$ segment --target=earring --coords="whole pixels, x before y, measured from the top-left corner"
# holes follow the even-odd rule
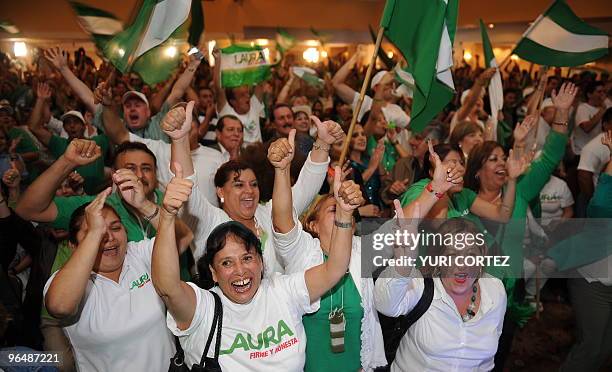
[[[475,176],[476,181],[477,180],[479,180],[479,176],[477,173]]]
[[[223,204],[224,202],[224,198],[222,197],[220,197],[220,203]]]

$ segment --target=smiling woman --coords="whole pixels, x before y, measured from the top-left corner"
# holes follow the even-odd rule
[[[99,194],[91,203],[79,207],[72,215],[69,226],[69,243],[74,252],[64,267],[52,275],[45,286],[44,295],[46,308],[53,317],[62,319],[63,329],[72,345],[78,370],[136,370],[167,371],[175,347],[170,333],[164,325],[165,308],[151,283],[151,257],[154,240],[146,239],[136,243],[127,241],[127,233],[116,211],[104,202],[110,193],[110,188]],[[191,240],[191,232],[179,221],[178,226],[179,249],[185,250]],[[155,343],[142,343],[142,339],[155,339]],[[171,192],[173,186],[169,184],[167,194]]]

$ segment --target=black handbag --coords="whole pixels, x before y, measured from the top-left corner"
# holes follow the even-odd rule
[[[176,352],[170,363],[169,372],[222,372],[218,360],[220,349],[223,314],[223,307],[219,296],[215,293],[210,291],[214,298],[215,302],[214,317],[206,344],[199,364],[194,364],[191,369],[185,364],[184,357],[184,352],[178,340],[175,336]],[[214,357],[212,358],[208,357],[207,355],[216,332],[216,340]]]

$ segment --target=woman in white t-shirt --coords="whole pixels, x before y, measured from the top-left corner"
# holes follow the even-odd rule
[[[264,278],[261,244],[253,232],[240,223],[233,221],[220,224],[209,236],[204,257],[198,261],[198,270],[210,269],[214,281],[219,284],[211,290],[220,296],[223,310],[219,363],[224,371],[302,371],[304,367],[306,339],[302,322],[302,315],[318,310],[319,298],[335,285],[344,275],[349,265],[353,222],[351,213],[364,201],[359,187],[351,181],[340,183],[338,171],[338,178],[334,185],[337,205],[334,223],[336,227],[328,261],[306,271],[288,275],[277,274]],[[178,256],[175,245],[174,221],[181,203],[161,210],[160,223],[153,254],[153,284],[168,307],[167,326],[178,337],[185,352],[185,362],[189,366],[199,363],[210,332],[214,314],[214,299],[211,292],[180,280]]]
[[[164,325],[165,309],[151,282],[151,258],[154,241],[148,239],[138,242],[127,242],[127,233],[114,209],[105,202],[112,189],[108,188],[100,194],[90,203],[77,209],[71,217],[69,233],[70,244],[77,247],[68,262],[47,281],[44,290],[45,307],[51,315],[62,320],[64,331],[72,344],[77,368],[83,371],[167,371],[175,348],[172,335]],[[189,229],[179,220],[174,245],[177,255],[187,248],[193,237]],[[169,184],[165,197],[176,195],[176,184]],[[182,198],[187,201],[188,194]]]
[[[356,371],[361,369],[369,371],[387,364],[384,351],[383,337],[377,313],[373,305],[373,292],[374,284],[370,273],[362,275],[361,238],[354,236],[349,270],[338,284],[321,298],[321,309],[315,313],[304,316],[303,322],[306,334],[310,341],[306,349],[306,358],[305,371]],[[327,195],[318,199],[307,213],[304,229],[298,220],[293,208],[289,169],[295,152],[294,129],[288,139],[274,144],[269,148],[268,158],[275,168],[272,212],[274,245],[287,274],[298,273],[323,263],[329,254],[333,241],[332,233],[336,206],[333,195]],[[341,350],[334,346],[334,340],[330,334],[331,317],[335,314],[341,316],[345,324]]]

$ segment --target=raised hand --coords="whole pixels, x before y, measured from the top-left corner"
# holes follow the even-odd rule
[[[410,181],[409,179],[406,179],[402,180],[397,180],[392,183],[389,188],[389,192],[394,195],[402,195],[406,190]]]
[[[512,148],[509,153],[509,156],[506,162],[506,168],[509,179],[516,179],[527,170],[530,163],[528,159],[528,155],[520,156],[520,157],[515,155]]]
[[[405,231],[409,234],[416,234],[418,231],[418,227],[421,220],[421,215],[420,204],[416,201],[411,211],[411,216],[406,217],[400,202],[397,198],[393,202],[396,215],[397,227],[403,232]],[[407,256],[407,249],[414,253],[408,256],[416,256],[417,252],[416,247],[399,245],[395,245],[395,253],[396,257],[403,256]]]
[[[538,121],[537,115],[530,115],[524,118],[523,123],[517,123],[517,124],[513,132],[514,142],[515,145],[520,144],[524,144],[528,134],[533,129],[535,125]]]
[[[377,145],[373,152],[372,156],[371,156],[369,165],[372,166],[378,167],[378,166],[382,160],[384,154],[385,148],[384,142],[381,140],[379,140]]]
[[[111,106],[113,101],[112,90],[108,81],[104,81],[97,86],[93,93],[94,97],[95,104],[100,103],[104,106]]]
[[[551,93],[551,98],[556,109],[567,110],[572,106],[575,97],[579,89],[572,83],[564,83],[559,89],[558,94],[554,89]]]
[[[63,155],[64,158],[74,166],[81,166],[86,165],[92,163],[102,155],[101,149],[94,141],[82,139],[73,139],[70,143]]]
[[[121,197],[131,206],[138,210],[142,208],[147,201],[142,182],[134,172],[128,169],[118,169],[112,176],[113,181],[117,186]]]
[[[280,170],[283,170],[290,166],[290,165],[295,153],[295,140],[296,130],[291,128],[288,138],[281,138],[273,142],[268,149],[268,158],[271,164],[276,168]]]
[[[171,109],[164,117],[161,124],[162,130],[173,140],[177,140],[187,136],[191,128],[193,117],[192,115],[195,102],[191,101],[184,106],[184,104],[180,104]]]
[[[608,131],[603,133],[601,140],[601,143],[606,146],[607,146],[610,152],[612,153],[612,130],[610,130]]]
[[[486,86],[494,75],[496,73],[497,69],[493,67],[489,68],[488,68],[478,76],[477,81],[478,82],[479,82],[481,86]]]
[[[17,147],[21,141],[22,140],[22,136],[15,137],[17,138],[12,139],[8,149],[8,153],[11,155],[16,155],[17,152],[16,151]]]
[[[95,199],[85,208],[85,218],[87,229],[87,233],[96,233],[103,234],[106,230],[106,224],[102,212],[105,203],[107,198],[111,192],[111,188],[109,187],[97,195]]]
[[[19,188],[21,180],[21,175],[16,164],[13,160],[11,163],[11,168],[4,172],[2,178],[2,182],[10,189],[15,189]]]
[[[351,212],[360,206],[365,202],[360,187],[351,180],[346,181],[342,181],[341,174],[342,173],[340,167],[336,166],[334,174],[334,183],[333,187],[335,200],[339,208],[346,212]]]
[[[176,215],[182,206],[187,202],[192,191],[193,182],[184,178],[182,167],[179,163],[175,162],[174,164],[176,173],[175,177],[167,185],[162,204],[162,207],[164,211],[172,215]]]
[[[58,47],[54,48],[46,49],[44,52],[44,56],[55,68],[60,69],[68,67],[67,57],[67,53]]]
[[[67,185],[72,189],[75,195],[81,195],[83,192],[84,179],[80,174],[75,171],[76,172],[71,172],[66,178]]]
[[[37,97],[40,99],[44,100],[48,100],[51,96],[51,90],[48,84],[44,82],[42,82],[37,84]]]
[[[326,144],[331,146],[336,143],[342,143],[345,137],[345,133],[344,132],[339,124],[333,121],[329,120],[322,122],[315,116],[311,115],[310,117],[313,121],[317,127],[317,139],[322,141]]]
[[[432,188],[437,193],[444,193],[454,186],[461,183],[463,180],[464,168],[459,164],[454,164],[446,166],[443,164],[438,154],[434,150],[431,141],[428,142],[430,156],[434,163],[435,167],[432,182]]]

